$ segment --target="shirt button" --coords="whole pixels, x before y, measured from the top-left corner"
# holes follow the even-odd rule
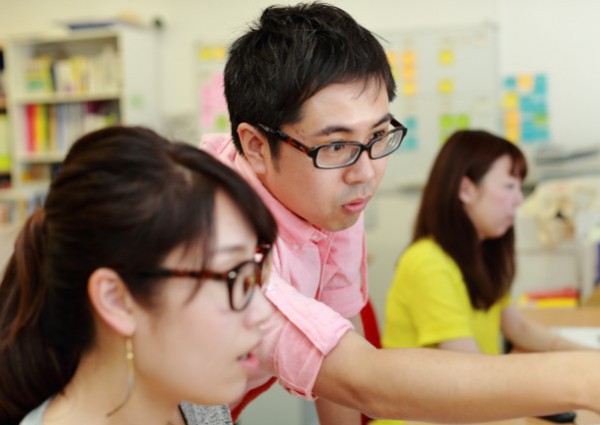
[[[293,250],[298,251],[300,248],[300,246],[296,244],[293,245]]]

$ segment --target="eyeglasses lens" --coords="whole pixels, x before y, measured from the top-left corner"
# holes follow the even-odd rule
[[[399,146],[402,140],[402,131],[395,131],[397,132],[390,133],[381,139],[374,143],[371,149],[371,154],[373,158],[378,158],[383,157],[391,153],[396,150]]]
[[[258,282],[257,275],[259,272],[260,266],[253,262],[247,262],[239,270],[236,276],[231,290],[232,304],[236,310],[241,310],[247,305]]]

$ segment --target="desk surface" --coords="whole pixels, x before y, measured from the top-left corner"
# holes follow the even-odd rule
[[[526,317],[546,326],[586,326],[584,327],[596,326],[600,327],[600,308],[596,307],[582,307],[575,309],[524,309],[523,311]],[[554,425],[551,422],[536,418],[531,417],[508,420],[489,422],[480,425]],[[600,424],[600,415],[594,413],[589,411],[577,411],[576,425],[585,425]],[[405,424],[410,425],[411,421]]]
[[[596,307],[581,307],[574,309],[523,309],[524,314],[528,318],[546,326],[571,326],[600,327],[600,308]]]

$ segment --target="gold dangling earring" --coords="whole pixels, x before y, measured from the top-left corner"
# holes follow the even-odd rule
[[[130,397],[132,392],[135,380],[135,373],[133,361],[134,357],[132,340],[129,336],[125,341],[126,345],[127,376],[127,385],[125,397],[123,401],[113,409],[107,413],[107,417],[111,416],[119,410],[126,404]]]

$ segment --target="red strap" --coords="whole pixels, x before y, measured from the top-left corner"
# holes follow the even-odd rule
[[[378,323],[375,311],[370,299],[368,299],[367,302],[361,311],[360,314],[364,330],[365,337],[371,344],[377,348],[381,348],[381,341]]]
[[[244,408],[252,401],[261,394],[266,391],[276,382],[276,378],[272,377],[266,382],[260,386],[252,389],[247,393],[244,396],[242,400],[231,412],[232,418],[234,423],[238,420],[239,416]]]
[[[370,299],[368,299],[366,304],[363,308],[360,313],[364,330],[365,337],[371,344],[377,348],[381,348],[380,334],[376,314]],[[367,416],[363,414],[361,417],[361,425],[367,425],[371,419]]]

